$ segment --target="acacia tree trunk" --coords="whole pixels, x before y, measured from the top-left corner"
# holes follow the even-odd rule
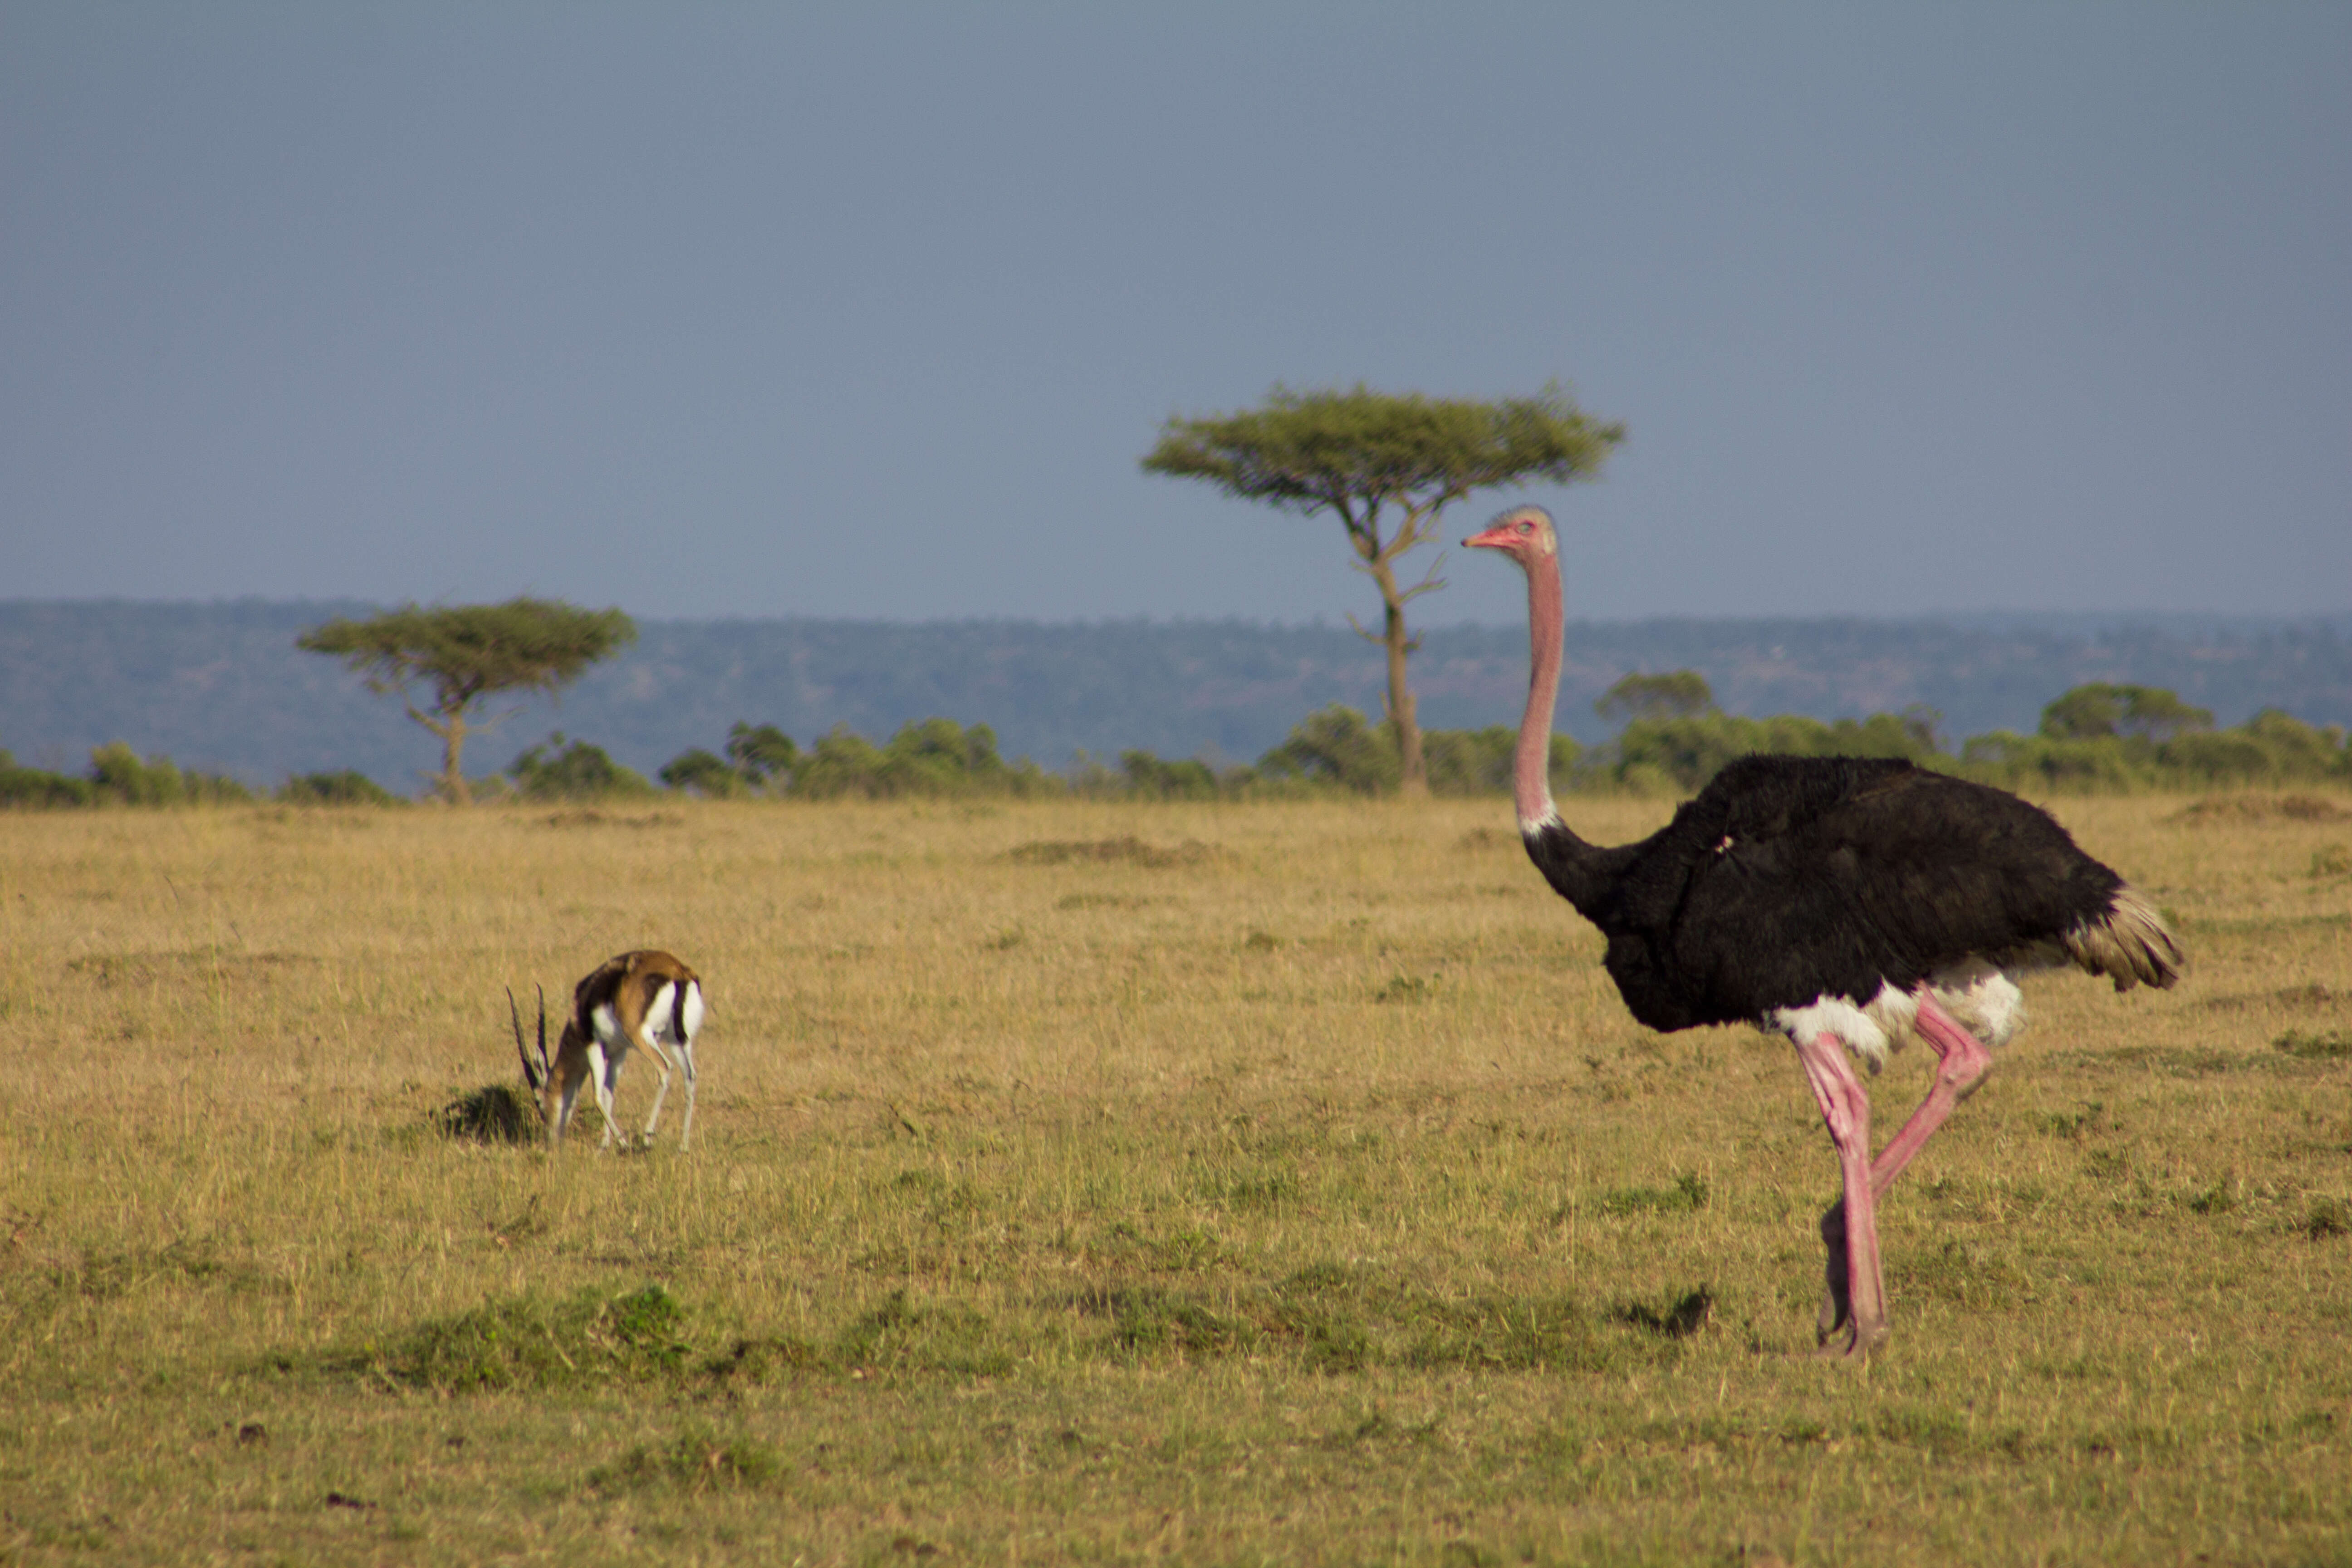
[[[1400,792],[1407,797],[1426,796],[1428,791],[1415,700],[1407,682],[1407,660],[1415,644],[1407,632],[1403,603],[1388,554],[1373,558],[1369,568],[1381,592],[1384,605],[1383,645],[1387,675],[1386,712],[1397,733],[1401,765]]]
[[[461,752],[467,728],[461,710],[447,711],[436,719],[412,706],[407,710],[411,718],[442,739],[444,745],[444,768],[436,782],[438,791],[452,804],[464,806],[471,804],[470,792],[461,769]]]

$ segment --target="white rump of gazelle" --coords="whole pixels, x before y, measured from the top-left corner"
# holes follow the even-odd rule
[[[576,984],[572,1010],[551,1062],[547,1054],[545,998],[541,995],[536,1059],[521,1028],[519,1009],[509,991],[516,1042],[527,1082],[539,1098],[551,1143],[561,1144],[583,1082],[592,1082],[605,1125],[602,1147],[611,1148],[615,1122],[614,1098],[621,1068],[632,1047],[641,1047],[652,1056],[661,1077],[641,1141],[650,1144],[676,1066],[683,1068],[686,1100],[680,1151],[689,1146],[698,1083],[692,1047],[705,1015],[700,977],[675,955],[656,950],[639,950],[611,957]]]

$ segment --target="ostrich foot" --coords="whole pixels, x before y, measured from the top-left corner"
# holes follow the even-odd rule
[[[1883,1314],[1866,1326],[1856,1321],[1853,1311],[1850,1266],[1844,1205],[1841,1201],[1824,1213],[1820,1226],[1826,1253],[1824,1297],[1816,1325],[1817,1350],[1810,1353],[1816,1360],[1862,1360],[1885,1344],[1890,1336],[1889,1327]]]
[[[1810,1359],[1852,1364],[1864,1361],[1885,1344],[1890,1336],[1887,1325],[1882,1321],[1865,1328],[1857,1324],[1825,1339],[1810,1355]]]

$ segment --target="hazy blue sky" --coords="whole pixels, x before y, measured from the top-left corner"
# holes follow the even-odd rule
[[[654,616],[1336,617],[1371,603],[1330,521],[1271,513],[1136,469],[1162,418],[1250,405],[1279,381],[1492,396],[1559,381],[1631,434],[1600,483],[1536,492],[1564,521],[1573,615],[1910,614],[1956,608],[2340,612],[2352,607],[2352,5],[33,5],[0,0],[0,596],[488,598],[530,590]],[[1456,556],[1425,618],[1514,621],[1522,605],[1507,567]],[[1512,498],[1457,508],[1455,535]]]

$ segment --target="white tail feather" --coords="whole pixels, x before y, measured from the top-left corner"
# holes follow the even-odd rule
[[[2118,993],[2143,984],[2169,989],[2185,971],[2187,957],[2159,913],[2140,893],[2127,886],[2118,889],[2104,919],[2084,922],[2060,939],[2069,956],[2087,973],[2110,976]]]

